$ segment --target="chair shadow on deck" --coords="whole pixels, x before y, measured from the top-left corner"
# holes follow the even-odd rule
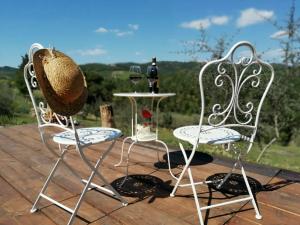
[[[215,182],[208,184],[209,194],[208,201],[208,205],[210,205],[212,200],[217,198],[212,197],[213,192],[216,191],[220,192],[224,195],[224,199],[228,199],[236,197],[242,195],[247,195],[247,189],[241,174],[233,173],[229,178],[222,186],[221,188],[217,189],[218,182]],[[263,185],[257,180],[251,177],[247,176],[253,194],[256,201],[256,195],[261,192],[267,192],[274,191],[289,185],[300,182],[299,180],[291,180],[287,179],[272,183],[268,183]],[[233,217],[237,213],[246,211],[254,209],[251,207],[244,207],[249,203],[247,202],[240,207],[240,208],[235,211],[228,213],[213,216],[209,218],[209,209],[206,211],[204,224],[208,224],[208,219],[229,215],[233,215],[229,219],[224,222],[224,225],[228,223]],[[226,175],[226,173],[217,173],[206,178],[206,180],[218,180],[224,178]],[[222,199],[221,197],[217,199]]]
[[[215,182],[208,184],[208,193],[208,197],[201,196],[200,198],[208,198],[208,205],[210,205],[213,200],[231,199],[239,196],[248,194],[246,186],[243,179],[242,174],[232,173],[228,180],[223,184],[221,188],[217,189],[218,182]],[[300,183],[300,180],[294,179],[287,179],[279,181],[272,183],[262,184],[257,180],[251,177],[247,176],[249,183],[254,195],[258,194],[260,192],[265,192],[274,191],[289,185],[296,183]],[[196,152],[194,157],[190,165],[204,165],[212,162],[214,157],[206,153],[200,152]],[[205,219],[204,224],[208,224],[208,219],[229,215],[233,215],[240,212],[248,211],[254,209],[251,207],[245,207],[248,202],[246,203],[236,210],[229,213],[220,214],[220,215],[209,216],[210,209],[206,210]],[[176,168],[185,164],[183,156],[181,151],[174,151],[169,154],[172,168]],[[227,173],[216,173],[206,178],[206,180],[220,180],[224,178]],[[160,169],[167,169],[167,156],[166,154],[163,156],[164,162],[158,162],[153,165]],[[212,192],[220,192],[225,197],[214,197]],[[176,195],[182,197],[193,198],[192,194],[188,195]],[[226,224],[234,217],[230,217],[229,219],[223,223]],[[189,157],[191,151],[187,151],[187,157]],[[198,194],[207,194],[206,192]],[[168,190],[172,189],[171,185]]]
[[[120,177],[112,182],[111,185],[119,192],[121,196],[137,198],[129,204],[133,204],[149,198],[148,203],[152,203],[157,198],[168,198],[173,188],[171,184],[171,180],[165,181],[155,176],[144,174],[134,174],[128,176],[126,181],[123,186],[121,184],[125,177]],[[206,180],[216,181],[212,183],[208,184],[208,191],[199,193],[199,197],[208,200],[208,205],[210,205],[213,200],[222,200],[236,198],[236,197],[248,194],[242,175],[237,173],[232,173],[228,180],[223,184],[221,188],[217,188],[218,183],[217,181],[225,177],[227,173],[216,173],[206,178]],[[251,188],[254,196],[261,192],[265,192],[274,191],[289,185],[300,182],[300,180],[286,179],[272,183],[262,184],[257,180],[251,177],[247,176]],[[210,216],[210,209],[206,210],[204,220],[204,224],[207,225],[210,219],[232,215],[222,224],[226,224],[238,213],[253,210],[253,207],[245,206],[249,203],[247,202],[239,206],[233,211]],[[191,165],[204,165],[212,162],[214,158],[210,155],[202,152],[196,152]],[[175,168],[179,167],[185,163],[181,151],[175,151],[170,153],[171,168]],[[167,158],[166,154],[163,156],[164,162],[155,162],[154,166],[159,169],[168,169]],[[193,198],[192,194],[183,195],[177,194],[177,197],[188,198]],[[222,194],[224,196],[213,196],[214,191]],[[187,155],[188,157],[191,151],[187,151]]]
[[[128,176],[126,182],[122,185],[121,185],[125,177],[121,177],[113,181],[111,184],[120,194],[121,196],[130,197],[136,198],[137,199],[129,204],[132,204],[142,200],[149,198],[149,203],[153,202],[157,198],[168,198],[174,186],[169,185],[173,182],[171,180],[165,181],[155,176],[144,174],[134,174]],[[191,165],[203,165],[209,163],[213,161],[213,157],[206,153],[201,152],[197,152],[194,157],[192,161]],[[174,151],[169,154],[170,160],[170,164],[171,168],[176,168],[180,166],[184,165],[184,160],[181,151]],[[164,161],[160,161],[154,162],[154,166],[158,169],[168,169],[167,156],[165,153],[163,156]],[[188,158],[191,152],[192,151],[187,151]]]
[[[144,174],[134,174],[128,176],[126,182],[122,185],[125,177],[121,177],[113,181],[111,184],[120,194],[121,196],[128,197],[132,197],[137,199],[129,204],[132,204],[145,199],[149,198],[148,203],[152,202],[157,198],[168,198],[172,190],[173,186],[170,185],[171,179],[165,182],[161,179],[155,176]]]
[[[193,166],[200,165],[204,165],[209,163],[213,161],[213,157],[207,153],[201,152],[196,152],[194,156],[190,165],[195,165]],[[179,166],[184,166],[185,164],[185,162],[181,151],[174,151],[169,153],[170,161],[171,168],[176,168]],[[164,161],[162,162],[158,162],[154,163],[154,166],[159,169],[167,169],[168,167],[167,158],[167,154],[164,154],[163,157]],[[191,150],[187,150],[186,153],[188,158],[190,156],[191,152]]]

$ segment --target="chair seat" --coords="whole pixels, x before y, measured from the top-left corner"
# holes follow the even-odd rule
[[[87,145],[94,144],[106,141],[110,141],[115,139],[121,136],[121,131],[117,129],[112,128],[100,127],[92,127],[90,128],[83,128],[77,129],[77,131],[81,145]],[[75,138],[73,133],[69,131],[64,131],[53,136],[53,141],[60,144],[69,145],[75,145]]]
[[[237,141],[241,139],[241,134],[233,129],[221,127],[216,127],[204,125],[202,125],[201,130],[202,130],[200,135],[199,142],[201,144],[223,144]],[[175,129],[173,133],[176,138],[186,141],[192,144],[194,144],[198,135],[199,127],[198,125],[192,125],[190,126],[186,126]]]

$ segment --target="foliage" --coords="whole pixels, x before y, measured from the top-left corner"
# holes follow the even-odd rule
[[[266,115],[268,114],[267,123],[274,127],[274,133],[273,135],[281,144],[286,145],[293,141],[294,134],[298,132],[300,128],[299,120],[300,118],[300,106],[299,102],[300,92],[298,91],[300,87],[300,78],[299,74],[300,56],[300,18],[295,18],[295,1],[293,1],[287,16],[287,20],[281,24],[277,21],[270,21],[278,30],[277,37],[275,37],[281,45],[281,49],[283,53],[282,62],[285,65],[274,65],[276,76],[271,90],[270,97],[269,108],[267,108]]]
[[[0,80],[0,88],[1,92],[0,97],[0,115],[4,115],[8,117],[11,117],[13,114],[13,105],[14,95],[13,90],[10,86],[10,84],[8,81],[4,80]]]
[[[16,75],[15,83],[17,88],[18,88],[22,95],[23,94],[27,94],[28,92],[24,79],[24,71],[23,71],[25,66],[28,62],[29,58],[28,59],[28,54],[24,54],[26,55],[22,56],[21,63],[18,67],[18,69]]]
[[[36,120],[36,118],[31,116],[28,114],[17,114],[19,115],[10,116],[4,115],[0,115],[0,126],[17,125],[32,123],[34,123]]]
[[[0,67],[0,79],[7,80],[14,80],[15,78],[15,76],[17,69],[12,67],[6,66],[2,67]]]
[[[261,120],[261,131],[258,138],[262,143],[270,141],[277,132],[279,142],[284,145],[287,145],[295,139],[300,128],[300,104],[298,104],[300,84],[300,76],[290,76],[286,74],[286,66],[282,64],[274,64],[275,74],[274,82],[264,104]],[[159,69],[160,87],[160,92],[175,92],[177,95],[164,101],[160,108],[162,113],[161,126],[173,128],[185,124],[180,122],[186,118],[191,118],[191,121],[187,120],[189,124],[197,123],[199,118],[192,116],[199,114],[200,110],[198,75],[203,63],[191,62],[158,62]],[[88,64],[80,66],[85,74],[88,87],[88,99],[83,111],[83,117],[91,113],[99,118],[99,105],[106,103],[113,104],[116,123],[125,127],[130,111],[130,103],[121,98],[112,97],[112,92],[126,92],[131,91],[135,88],[138,91],[147,91],[147,82],[146,77],[135,86],[128,79],[129,74],[127,69],[133,64],[127,63],[113,65],[95,64]],[[14,101],[8,100],[13,96],[17,96],[15,92],[10,92],[9,90],[2,93],[1,98],[9,98],[1,103],[11,110],[5,113],[12,115],[12,112],[21,113],[29,112],[30,107],[28,103],[21,98]],[[146,71],[147,63],[141,64],[142,71]],[[17,85],[21,93],[20,85]],[[7,89],[12,86],[6,86]]]
[[[236,33],[229,36],[225,34],[221,35],[213,41],[213,44],[211,44],[211,41],[206,30],[202,27],[200,27],[199,32],[199,38],[195,40],[191,41],[182,41],[183,50],[177,51],[176,53],[180,54],[184,54],[189,56],[194,60],[203,60],[203,58],[217,59],[221,59],[224,55],[225,54],[227,49],[232,46],[233,40],[236,35],[239,31],[238,29]]]

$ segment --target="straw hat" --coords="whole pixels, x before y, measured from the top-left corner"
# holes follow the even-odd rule
[[[44,96],[50,107],[53,111],[63,116],[70,116],[75,114],[81,110],[86,100],[87,96],[87,87],[86,83],[85,78],[81,70],[72,59],[63,53],[60,52],[53,49],[40,49],[35,52],[33,56],[33,65],[37,80]]]

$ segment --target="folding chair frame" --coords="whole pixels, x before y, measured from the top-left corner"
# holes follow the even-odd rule
[[[31,210],[31,214],[37,211],[39,202],[43,198],[72,214],[67,224],[69,225],[73,224],[75,218],[82,202],[87,191],[93,188],[120,201],[124,207],[128,204],[127,202],[109,183],[98,170],[106,157],[112,149],[117,139],[110,140],[111,143],[98,159],[94,165],[87,159],[83,151],[84,147],[85,148],[92,144],[83,144],[80,140],[72,118],[73,117],[62,117],[54,113],[54,116],[59,123],[52,123],[50,119],[49,121],[43,116],[46,109],[41,101],[38,106],[38,108],[31,88],[37,88],[37,84],[33,67],[32,58],[35,50],[43,48],[43,46],[39,44],[33,44],[29,51],[29,62],[24,68],[24,77],[34,108],[37,118],[40,135],[43,143],[46,147],[57,159],[52,169],[34,203]],[[78,200],[73,210],[45,194],[49,184],[60,165],[64,165],[71,171],[73,175],[80,179],[84,186]],[[54,127],[62,129],[62,130],[71,132],[74,136],[76,141],[76,145],[70,145],[58,144],[60,154],[53,150],[49,144],[48,139],[45,134],[45,129],[49,128]],[[84,162],[89,168],[91,172],[87,179],[82,179],[80,175],[70,166],[65,162],[64,158],[66,154],[71,146],[75,146],[76,150]],[[92,182],[95,176],[97,176],[102,181],[104,185],[98,185]],[[68,128],[70,122],[72,129]]]
[[[240,156],[241,154],[236,152],[234,153],[238,154],[237,159],[232,168],[223,179],[215,180],[210,180],[195,182],[192,174],[192,170],[190,164],[193,158],[196,151],[196,148],[192,150],[191,154],[188,159],[184,148],[180,142],[180,148],[182,152],[185,161],[185,165],[179,177],[175,179],[178,180],[177,181],[170,195],[172,197],[174,197],[178,187],[191,187],[196,207],[198,214],[198,218],[200,222],[200,225],[204,225],[204,223],[201,211],[230,204],[239,203],[237,202],[247,201],[251,200],[251,202],[254,208],[256,215],[255,217],[260,220],[262,217],[260,213],[254,196],[251,189],[246,173],[242,164],[242,161]],[[200,206],[200,203],[195,186],[198,185],[203,185],[215,182],[219,182],[216,188],[220,189],[237,167],[239,165],[249,196],[233,200],[207,206]],[[190,183],[185,184],[181,184],[181,181],[186,172],[188,172],[188,176]]]
[[[251,200],[253,206],[258,220],[262,218],[248,181],[245,170],[242,164],[241,155],[241,150],[237,149],[233,143],[228,142],[230,150],[233,150],[236,155],[236,161],[228,174],[223,179],[219,180],[218,189],[222,186],[230,176],[237,166],[239,166],[249,195],[246,197],[207,206],[200,206],[198,197],[195,186],[202,184],[206,184],[217,181],[209,181],[195,182],[192,173],[190,165],[192,160],[199,145],[200,136],[202,131],[201,127],[202,127],[205,116],[205,104],[203,80],[204,73],[209,66],[214,64],[217,65],[217,75],[214,82],[217,87],[223,86],[223,79],[227,79],[231,85],[232,90],[232,94],[230,102],[224,110],[220,104],[213,105],[211,114],[207,118],[209,125],[213,127],[245,128],[251,131],[251,137],[241,135],[241,140],[249,143],[246,152],[248,153],[251,149],[256,135],[261,107],[274,78],[274,71],[271,65],[258,59],[256,52],[251,43],[243,41],[234,45],[230,50],[226,56],[221,59],[209,62],[203,66],[199,74],[199,79],[201,102],[201,110],[198,128],[198,133],[192,144],[193,148],[190,156],[187,157],[186,152],[182,144],[179,143],[180,148],[184,157],[185,165],[181,173],[178,178],[175,178],[177,181],[170,196],[174,197],[178,187],[191,187],[195,201],[199,219],[201,225],[204,225],[204,223],[201,211],[234,203]],[[252,116],[253,108],[253,102],[248,102],[246,111],[240,108],[238,96],[245,83],[252,79],[253,79],[250,83],[253,88],[259,87],[260,81],[260,77],[263,66],[264,66],[270,70],[270,79],[269,79],[259,102],[256,112],[256,117]],[[234,55],[238,48],[243,47],[250,49],[250,56],[248,59],[244,57],[235,62]],[[232,79],[224,66],[225,64],[230,64],[233,68],[234,76]],[[182,178],[187,171],[190,183],[185,184],[181,184]],[[230,114],[233,114],[236,123],[225,124]],[[252,74],[248,75],[245,75],[248,68],[253,65],[257,65],[257,69],[253,69]],[[246,117],[247,121],[242,121],[237,117],[237,113],[240,113]],[[240,75],[238,72],[237,65],[241,66],[243,69]],[[213,120],[217,117],[221,117],[221,120]]]

